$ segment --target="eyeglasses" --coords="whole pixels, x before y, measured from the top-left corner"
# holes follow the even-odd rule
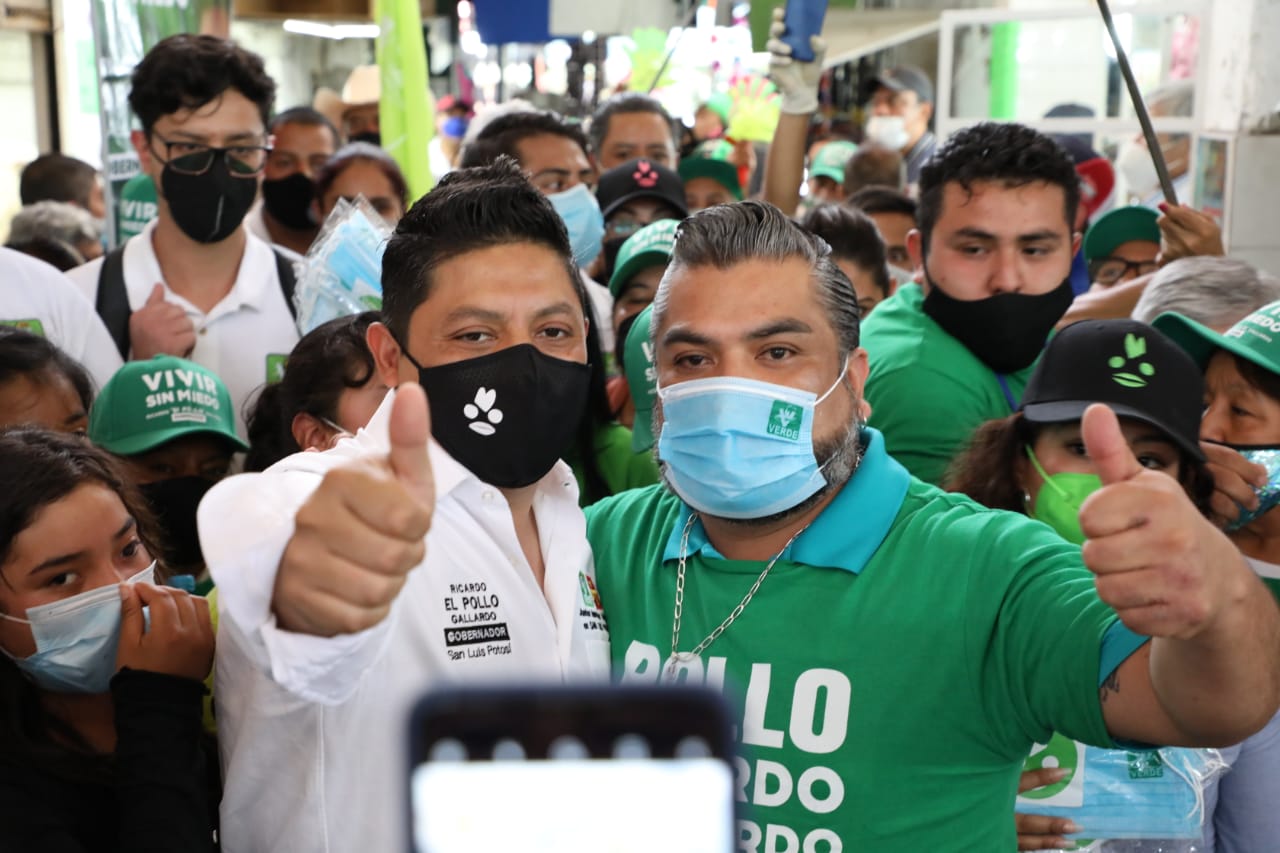
[[[1121,258],[1111,257],[1104,257],[1090,262],[1091,277],[1095,282],[1106,285],[1114,284],[1133,271],[1136,276],[1144,276],[1156,272],[1160,267],[1154,260],[1148,261],[1128,261]]]
[[[648,223],[629,218],[619,218],[609,221],[605,226],[606,237],[629,237],[641,228],[645,227]]]
[[[261,173],[266,164],[271,148],[267,146],[251,146],[241,145],[221,147],[182,141],[170,141],[153,132],[152,136],[164,144],[166,157],[164,163],[178,173],[189,175],[202,175],[210,169],[218,156],[223,158],[232,177],[252,178]]]

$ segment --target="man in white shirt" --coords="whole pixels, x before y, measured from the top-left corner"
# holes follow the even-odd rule
[[[608,631],[598,602],[573,473],[559,457],[573,441],[587,399],[586,303],[565,230],[552,207],[509,161],[494,166],[451,173],[401,221],[383,256],[384,324],[374,324],[367,335],[382,381],[395,387],[366,428],[328,452],[295,454],[262,474],[233,477],[211,491],[199,511],[201,542],[219,591],[220,617],[216,698],[225,782],[221,819],[224,849],[283,852],[404,850],[407,715],[415,699],[432,686],[458,681],[604,679],[608,673]]]
[[[316,176],[339,147],[338,131],[324,115],[309,107],[294,107],[274,116],[268,126],[273,145],[263,175],[261,202],[252,209],[246,219],[246,226],[251,234],[273,245],[292,259],[299,259],[306,253],[319,232],[319,224],[313,213]]]
[[[188,358],[219,374],[230,391],[242,437],[244,404],[254,390],[279,376],[285,358],[298,339],[291,307],[292,270],[264,242],[248,235],[242,223],[256,196],[269,149],[266,124],[276,89],[258,56],[214,36],[184,34],[165,39],[152,49],[134,71],[129,103],[143,126],[132,134],[142,171],[152,177],[158,190],[158,215],[142,233],[102,260],[77,268],[71,277],[95,306],[124,357],[141,360],[162,353]]]
[[[107,331],[90,304],[64,274],[51,265],[8,248],[0,249],[0,324],[14,326],[45,337],[86,368],[100,389],[121,365],[122,361]]]

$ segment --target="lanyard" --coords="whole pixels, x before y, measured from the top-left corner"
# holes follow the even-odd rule
[[[1007,402],[1010,407],[1011,412],[1016,412],[1020,405],[1010,389],[1006,375],[999,373],[994,373]]]

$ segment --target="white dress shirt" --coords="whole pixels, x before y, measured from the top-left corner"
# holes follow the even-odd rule
[[[181,306],[194,324],[197,334],[195,347],[187,357],[219,375],[229,391],[236,414],[237,431],[246,438],[244,414],[256,391],[268,382],[278,380],[285,359],[300,337],[280,286],[277,264],[270,245],[249,234],[233,287],[207,314],[171,289],[163,279],[152,241],[157,220],[151,221],[143,232],[125,243],[123,271],[129,305],[134,312],[144,307],[156,283],[166,284],[165,300]],[[91,303],[96,305],[99,278],[103,262],[100,258],[67,273]]]
[[[429,448],[436,488],[436,504],[423,563],[413,570],[385,621],[361,633],[324,639],[279,629],[270,606],[276,571],[293,529],[294,515],[330,469],[355,460],[386,455],[392,392],[365,428],[326,453],[296,453],[263,473],[235,476],[214,487],[199,508],[200,536],[210,571],[217,584],[220,609],[214,692],[225,782],[221,811],[222,848],[229,853],[378,853],[407,850],[408,717],[415,700],[430,687],[454,682],[608,680],[608,631],[593,598],[591,557],[572,470],[561,461],[536,484],[534,508],[546,573],[540,589],[519,544],[508,504],[499,490],[482,482],[432,441]]]

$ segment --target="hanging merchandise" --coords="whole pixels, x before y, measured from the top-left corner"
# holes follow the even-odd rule
[[[420,7],[417,0],[376,0],[375,17],[379,25],[376,53],[380,74],[379,122],[382,147],[397,161],[404,175],[413,200],[419,198],[432,188],[434,180],[427,146],[436,132],[433,101],[428,84],[427,64]]]
[[[393,230],[361,195],[353,201],[339,200],[299,267],[294,298],[297,309],[297,327],[303,336],[328,320],[382,308],[381,271],[382,255]]]

